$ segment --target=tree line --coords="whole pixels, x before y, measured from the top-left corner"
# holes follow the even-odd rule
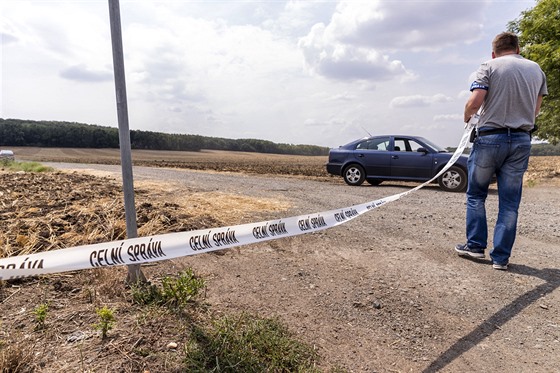
[[[117,128],[73,122],[47,121],[37,121],[14,119],[0,119],[0,146],[64,147],[83,148],[119,148],[119,136]],[[313,156],[328,155],[329,148],[312,145],[300,145],[277,143],[265,140],[251,139],[231,139],[185,134],[170,134],[150,131],[130,130],[131,149],[162,150],[189,151],[199,151],[203,149],[251,152],[278,154],[305,155]]]
[[[533,144],[531,148],[531,155],[534,156],[559,156],[560,154],[560,144],[553,145],[551,144]]]

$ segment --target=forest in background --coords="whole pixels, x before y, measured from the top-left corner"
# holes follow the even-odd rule
[[[38,121],[15,119],[0,119],[0,146],[58,147],[89,148],[119,148],[118,128],[72,122],[44,121]],[[130,130],[131,149],[158,150],[197,151],[204,149],[265,153],[314,156],[327,155],[329,148],[320,146],[310,145],[280,144],[265,140],[251,139],[231,139],[185,134],[170,134],[158,132]]]
[[[70,148],[119,148],[118,128],[95,125],[72,122],[38,121],[0,118],[0,146],[37,147]],[[130,130],[131,149],[185,151],[199,151],[204,149],[294,155],[317,156],[328,155],[329,148],[313,145],[280,144],[265,140],[251,139],[231,139],[185,134],[171,134],[147,131]],[[532,146],[531,155],[536,156],[560,156],[560,144],[539,143]],[[449,147],[446,149],[453,152],[455,148]]]

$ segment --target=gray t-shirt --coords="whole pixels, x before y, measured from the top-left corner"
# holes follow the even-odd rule
[[[482,63],[476,73],[475,80],[472,84],[470,90],[479,89],[486,89],[487,93],[481,111],[478,127],[501,127],[519,128],[529,131],[534,125],[536,104],[538,96],[548,94],[545,74],[538,64],[517,54],[508,54]]]

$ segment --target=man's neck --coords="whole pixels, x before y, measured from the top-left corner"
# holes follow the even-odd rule
[[[492,59],[497,58],[509,55],[514,55],[519,54],[519,51],[505,51],[499,54],[494,53],[496,52],[492,52]]]

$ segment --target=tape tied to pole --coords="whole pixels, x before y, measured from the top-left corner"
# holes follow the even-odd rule
[[[458,147],[446,165],[431,179],[407,191],[372,201],[338,209],[284,218],[231,226],[149,236],[68,248],[0,259],[0,280],[6,280],[78,270],[136,264],[166,260],[266,241],[305,234],[331,228],[348,222],[372,210],[399,199],[418,190],[434,181],[451,167],[461,155],[467,144],[473,124],[468,122]]]

